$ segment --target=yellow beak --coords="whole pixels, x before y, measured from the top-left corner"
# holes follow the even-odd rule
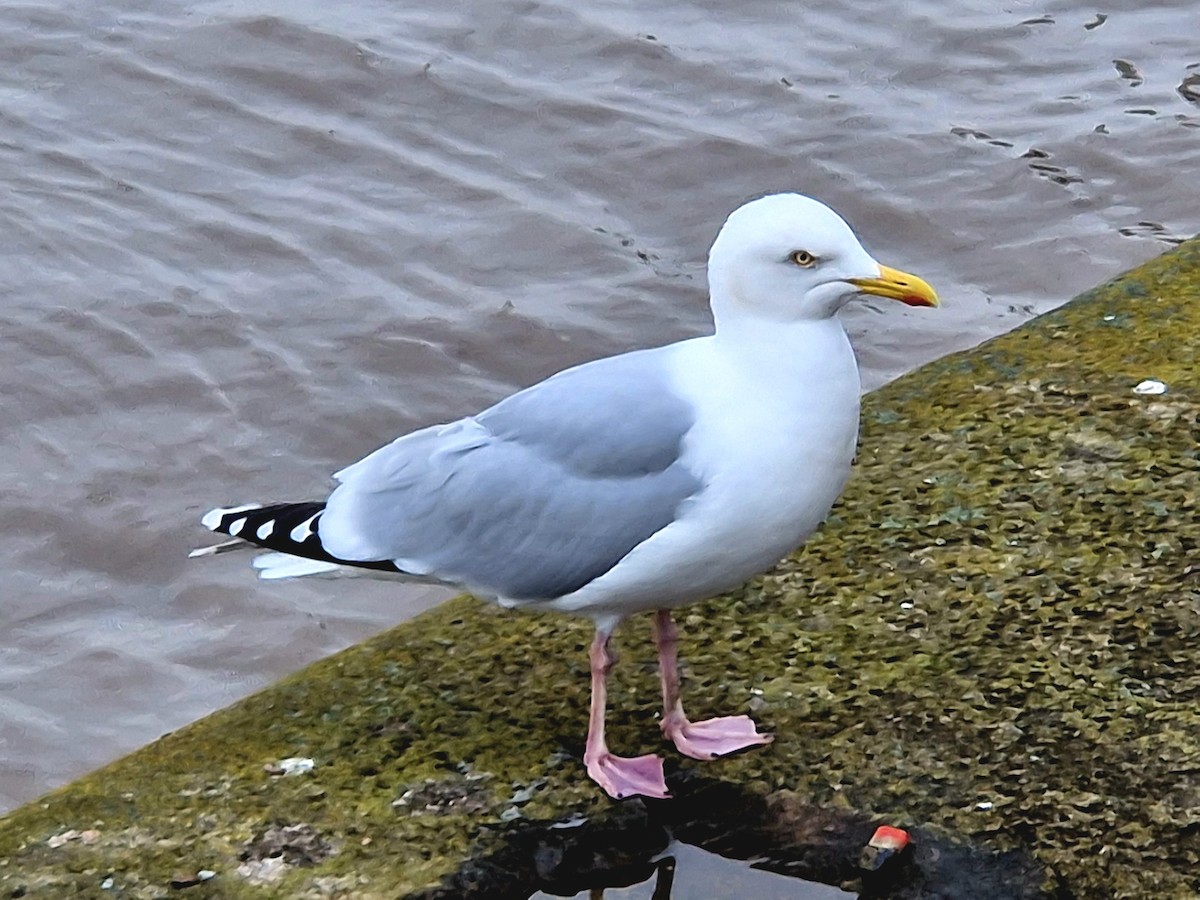
[[[848,279],[849,283],[853,284],[863,293],[898,300],[910,306],[919,307],[936,307],[940,306],[936,291],[926,282],[920,278],[902,271],[881,265],[879,278],[866,278]]]

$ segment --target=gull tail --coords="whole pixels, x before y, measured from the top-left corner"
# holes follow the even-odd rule
[[[251,504],[211,510],[202,517],[201,523],[212,531],[229,535],[237,539],[190,551],[190,557],[211,555],[247,546],[255,546],[275,551],[256,558],[253,564],[263,579],[274,579],[330,572],[346,566],[379,570],[396,573],[400,571],[393,562],[386,560],[357,561],[340,559],[328,553],[321,543],[318,527],[326,503],[311,502],[283,503],[265,505]]]

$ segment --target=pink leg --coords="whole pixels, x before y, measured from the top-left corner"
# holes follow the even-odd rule
[[[686,718],[681,701],[677,654],[678,633],[669,610],[658,610],[655,615],[654,634],[658,651],[663,692],[664,714],[661,726],[664,735],[671,740],[682,754],[700,760],[713,759],[751,746],[767,744],[773,740],[772,736],[758,733],[754,722],[748,716],[729,716],[693,723]]]
[[[615,657],[608,651],[609,634],[598,629],[589,652],[592,694],[589,727],[584,757],[589,776],[611,796],[618,799],[634,794],[655,798],[669,798],[664,776],[662,758],[652,754],[633,758],[623,758],[609,753],[605,737],[606,679],[615,662]]]

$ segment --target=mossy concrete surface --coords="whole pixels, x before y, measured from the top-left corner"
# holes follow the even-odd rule
[[[681,612],[687,697],[696,716],[749,710],[777,738],[772,746],[710,764],[669,757],[669,769],[695,770],[765,798],[785,791],[805,802],[925,828],[999,851],[1025,850],[1043,867],[1046,890],[1083,897],[1194,897],[1200,889],[1200,565],[1196,560],[1200,383],[1195,350],[1200,329],[1200,242],[1192,241],[1006,336],[913,373],[866,398],[858,472],[825,528],[794,558],[746,589]],[[462,598],[322,662],[0,819],[0,896],[399,897],[437,885],[470,856],[482,857],[513,822],[602,819],[616,807],[586,779],[580,760],[588,701],[587,624],[560,617],[518,616]],[[613,689],[610,743],[620,753],[664,751],[657,730],[658,694],[646,618],[627,623]],[[312,771],[280,774],[292,757],[313,759]],[[1166,384],[1165,394],[1134,392],[1146,378]]]

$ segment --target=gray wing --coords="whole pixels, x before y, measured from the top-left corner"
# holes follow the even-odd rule
[[[641,351],[572,368],[510,397],[477,416],[404,436],[336,475],[342,483],[332,494],[319,525],[321,544],[335,556],[352,560],[393,559],[401,569],[509,599],[549,599],[572,592],[610,569],[635,546],[673,521],[681,504],[701,488],[699,480],[679,462],[681,443],[694,422],[691,404],[670,392],[658,351]]]

